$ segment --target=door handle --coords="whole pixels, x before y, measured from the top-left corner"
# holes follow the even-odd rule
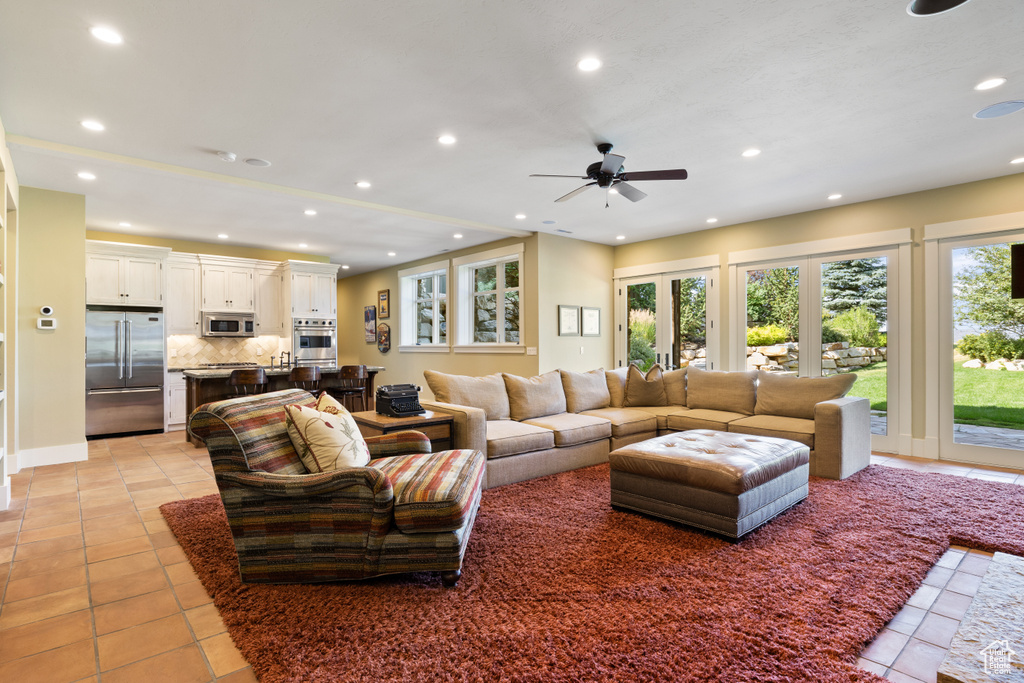
[[[126,340],[125,344],[127,348],[128,359],[127,362],[127,367],[128,379],[132,379],[133,375],[133,365],[131,333],[131,323],[129,320],[126,324]]]
[[[121,330],[122,321],[115,321],[115,355],[117,359],[118,371],[118,378],[119,380],[124,378],[124,349],[122,329]]]

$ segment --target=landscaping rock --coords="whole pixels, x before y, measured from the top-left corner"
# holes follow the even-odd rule
[[[973,359],[964,363],[962,367],[966,368],[977,369],[984,367],[983,361],[977,359]]]

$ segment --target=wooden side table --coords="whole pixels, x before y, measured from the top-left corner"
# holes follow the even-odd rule
[[[453,448],[453,415],[446,413],[434,412],[429,410],[420,415],[396,418],[379,414],[374,411],[363,411],[351,413],[364,437],[377,436],[404,430],[414,430],[423,433],[430,439],[432,450],[436,452]]]

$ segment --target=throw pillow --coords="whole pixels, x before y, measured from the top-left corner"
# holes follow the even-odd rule
[[[666,406],[667,402],[663,373],[660,365],[656,364],[650,368],[645,377],[636,365],[630,365],[628,370],[625,390],[624,407],[647,406]]]
[[[510,407],[505,385],[501,375],[497,373],[482,377],[476,377],[446,374],[426,369],[424,375],[427,383],[436,400],[440,402],[474,407],[484,410],[487,420],[495,420],[510,419]]]
[[[725,411],[747,415],[754,414],[756,390],[757,371],[707,371],[691,366],[687,370],[687,407],[691,409],[704,409]]]
[[[672,370],[663,373],[667,405],[673,405],[686,406],[686,386],[685,382],[687,369],[684,364],[682,367]]]
[[[568,412],[577,413],[587,410],[606,408],[610,402],[610,395],[606,381],[604,368],[595,370],[584,373],[559,370],[566,401],[566,408]]]
[[[510,406],[510,415],[513,420],[518,421],[566,412],[566,399],[558,371],[552,371],[530,378],[526,378],[502,373]]]
[[[628,370],[628,366],[614,369],[610,371],[606,371],[606,383],[609,391],[610,399],[609,406],[615,408],[619,408],[623,407],[625,395],[625,387]]]
[[[844,397],[852,387],[857,377],[854,373],[840,374],[829,377],[799,377],[760,371],[759,376],[755,414],[763,414],[808,419],[814,419],[814,408],[817,403]]]
[[[337,415],[340,414],[350,414],[346,407],[332,396],[325,391],[319,394],[314,408],[318,411]]]
[[[350,413],[342,407],[340,412],[321,412],[312,408],[296,405],[285,406],[287,432],[300,459],[311,474],[345,468],[366,466],[370,459],[368,447]]]

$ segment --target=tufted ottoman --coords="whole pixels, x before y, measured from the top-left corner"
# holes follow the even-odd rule
[[[706,430],[692,430],[657,437],[620,448],[610,454],[612,507],[630,509],[705,529],[737,539],[765,523],[806,497],[808,493],[809,449],[806,445],[785,439]]]

